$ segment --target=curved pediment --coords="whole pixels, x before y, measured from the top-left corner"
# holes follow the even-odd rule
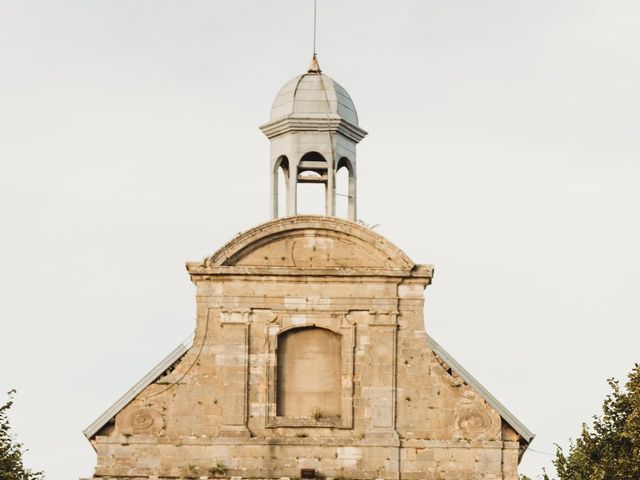
[[[205,259],[203,267],[222,267],[227,266],[250,267],[282,267],[294,269],[360,269],[411,270],[414,266],[413,262],[399,249],[387,240],[370,229],[355,223],[333,217],[311,216],[296,216],[277,220],[261,225],[238,236],[210,257]]]

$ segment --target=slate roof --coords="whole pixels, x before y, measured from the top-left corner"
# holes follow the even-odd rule
[[[320,73],[307,73],[293,78],[283,86],[276,96],[272,106],[270,121],[293,116],[308,118],[326,118],[327,115],[338,116],[348,121],[354,125],[358,126],[358,119],[354,103],[345,89],[327,75]]]

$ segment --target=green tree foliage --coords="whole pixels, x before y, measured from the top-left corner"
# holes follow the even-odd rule
[[[0,406],[0,479],[5,480],[40,480],[44,477],[42,472],[33,472],[29,469],[25,468],[22,457],[24,452],[23,445],[17,441],[15,437],[11,432],[8,417],[8,412],[13,403],[13,397],[15,390],[8,391],[8,399],[4,405]]]
[[[624,389],[620,387],[619,382],[613,378],[608,380],[612,392],[605,398],[602,416],[595,416],[593,424],[590,428],[583,423],[581,435],[570,446],[567,454],[558,446],[554,463],[560,480],[640,480],[640,364],[636,364],[630,374]],[[544,479],[550,478],[545,474]]]

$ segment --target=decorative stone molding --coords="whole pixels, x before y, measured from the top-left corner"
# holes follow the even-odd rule
[[[355,336],[355,325],[348,322],[345,315],[332,312],[314,312],[304,313],[281,312],[277,314],[277,319],[268,326],[268,346],[267,399],[266,426],[270,428],[287,427],[328,427],[346,429],[353,428],[353,380]],[[277,416],[277,373],[278,369],[277,360],[278,337],[285,332],[295,329],[306,327],[317,327],[329,330],[341,336],[341,417],[313,418],[291,418]]]
[[[367,135],[366,131],[350,122],[336,115],[329,118],[314,119],[312,118],[293,117],[285,118],[263,125],[261,129],[267,138],[271,139],[277,136],[292,132],[306,131],[333,132],[339,133],[355,142],[359,142]]]
[[[127,416],[127,420],[125,428],[127,432],[135,434],[158,434],[162,429],[164,425],[164,420],[160,412],[153,408],[147,407],[140,407],[132,410]]]
[[[227,266],[235,265],[239,259],[251,252],[276,240],[284,234],[289,235],[303,230],[307,230],[315,235],[326,233],[343,238],[350,243],[359,242],[365,250],[377,251],[392,264],[393,268],[403,270],[405,273],[414,269],[415,265],[408,256],[397,247],[372,230],[356,223],[347,221],[334,217],[312,216],[300,215],[296,217],[275,220],[258,226],[238,236],[201,263],[188,263],[187,267],[191,274],[206,273],[206,267]],[[427,273],[420,269],[421,275],[430,275],[431,267]]]
[[[251,309],[235,309],[233,310],[221,311],[221,325],[232,324],[250,324],[250,319]]]
[[[476,408],[477,409],[469,409],[461,413],[458,418],[457,424],[462,431],[470,437],[475,437],[492,429],[493,425],[490,415],[484,411]]]

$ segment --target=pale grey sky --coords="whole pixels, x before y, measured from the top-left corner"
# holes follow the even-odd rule
[[[436,264],[435,283],[426,290],[426,329],[537,435],[532,448],[546,453],[578,434],[581,423],[599,411],[611,375],[622,379],[640,357],[640,228],[638,220],[640,168],[640,3],[635,0],[475,0],[357,1],[319,0],[318,47],[322,69],[350,92],[368,136],[359,146],[359,215],[420,263]],[[42,1],[0,0],[0,292],[1,350],[0,390],[19,389],[11,422],[29,449],[28,464],[55,480],[90,476],[96,457],[81,431],[194,329],[194,292],[183,262],[201,259],[240,232],[268,219],[268,143],[257,127],[267,120],[273,96],[286,81],[305,70],[311,55],[311,0],[244,1],[84,0]],[[520,471],[535,478],[551,458],[529,450]]]

